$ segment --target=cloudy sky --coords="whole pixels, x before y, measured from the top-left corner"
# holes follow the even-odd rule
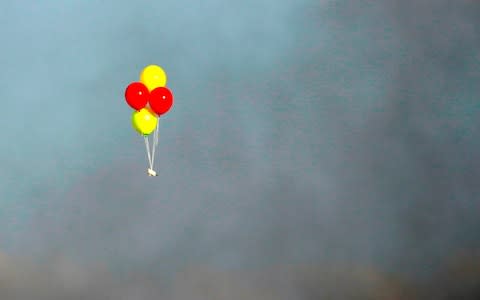
[[[363,1],[262,0],[228,1],[64,1],[3,1],[0,5],[0,96],[2,107],[0,151],[0,250],[5,253],[40,261],[61,255],[82,262],[100,262],[118,271],[147,270],[154,273],[168,273],[190,265],[211,265],[222,268],[241,268],[283,263],[305,263],[332,260],[376,265],[389,270],[423,273],[435,268],[444,257],[460,249],[479,247],[480,209],[480,122],[478,117],[480,94],[480,4],[475,1],[384,1],[380,4],[367,4]],[[124,101],[124,89],[148,63],[163,66],[176,101],[173,108],[160,122],[160,138],[156,161],[158,178],[146,177],[147,160],[142,138],[130,127],[131,110]]]

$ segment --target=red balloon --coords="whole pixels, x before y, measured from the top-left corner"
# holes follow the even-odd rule
[[[149,93],[148,88],[142,83],[138,82],[134,82],[130,84],[126,87],[125,93],[125,97],[126,101],[132,108],[136,110],[140,110],[145,107],[148,102],[149,97]]]
[[[161,115],[164,114],[169,111],[173,104],[173,95],[171,91],[167,88],[165,87],[158,87],[151,91],[150,94],[149,103],[151,108],[157,115]]]

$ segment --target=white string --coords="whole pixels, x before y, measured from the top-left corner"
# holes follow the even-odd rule
[[[155,146],[158,145],[158,140],[159,126],[159,122],[160,116],[158,116],[157,119],[157,125],[155,135]]]
[[[148,136],[145,135],[144,137],[146,149],[147,150],[147,154],[149,163],[150,169],[152,169],[152,160],[150,154],[150,149],[149,145]]]
[[[157,125],[154,134],[153,139],[152,152],[152,156],[151,163],[152,167],[151,168],[153,169],[154,162],[155,156],[155,150],[158,144],[158,140],[159,124],[159,117],[157,117]]]

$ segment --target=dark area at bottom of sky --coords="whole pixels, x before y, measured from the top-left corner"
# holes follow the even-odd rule
[[[480,299],[480,251],[470,251],[455,255],[446,260],[442,269],[428,278],[413,281],[393,273],[386,273],[369,266],[344,264],[340,262],[323,264],[288,264],[265,267],[261,269],[239,270],[216,269],[210,266],[193,266],[179,271],[169,278],[152,277],[147,274],[133,273],[121,279],[100,266],[86,266],[64,259],[60,259],[40,265],[4,254],[0,255],[0,300],[19,299],[52,299],[153,299],[187,300],[216,299],[255,299],[259,300],[274,299],[353,299],[434,300]]]

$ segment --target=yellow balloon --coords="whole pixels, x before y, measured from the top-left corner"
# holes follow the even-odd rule
[[[141,73],[140,77],[140,81],[148,88],[149,92],[158,87],[163,87],[165,86],[167,81],[167,77],[165,71],[160,67],[156,65],[150,65],[146,67],[145,67]]]
[[[144,135],[148,135],[152,133],[155,129],[158,121],[156,116],[155,116],[153,112],[150,111],[146,108],[144,108],[139,111],[134,111],[132,115],[132,124],[135,130],[141,134]]]

